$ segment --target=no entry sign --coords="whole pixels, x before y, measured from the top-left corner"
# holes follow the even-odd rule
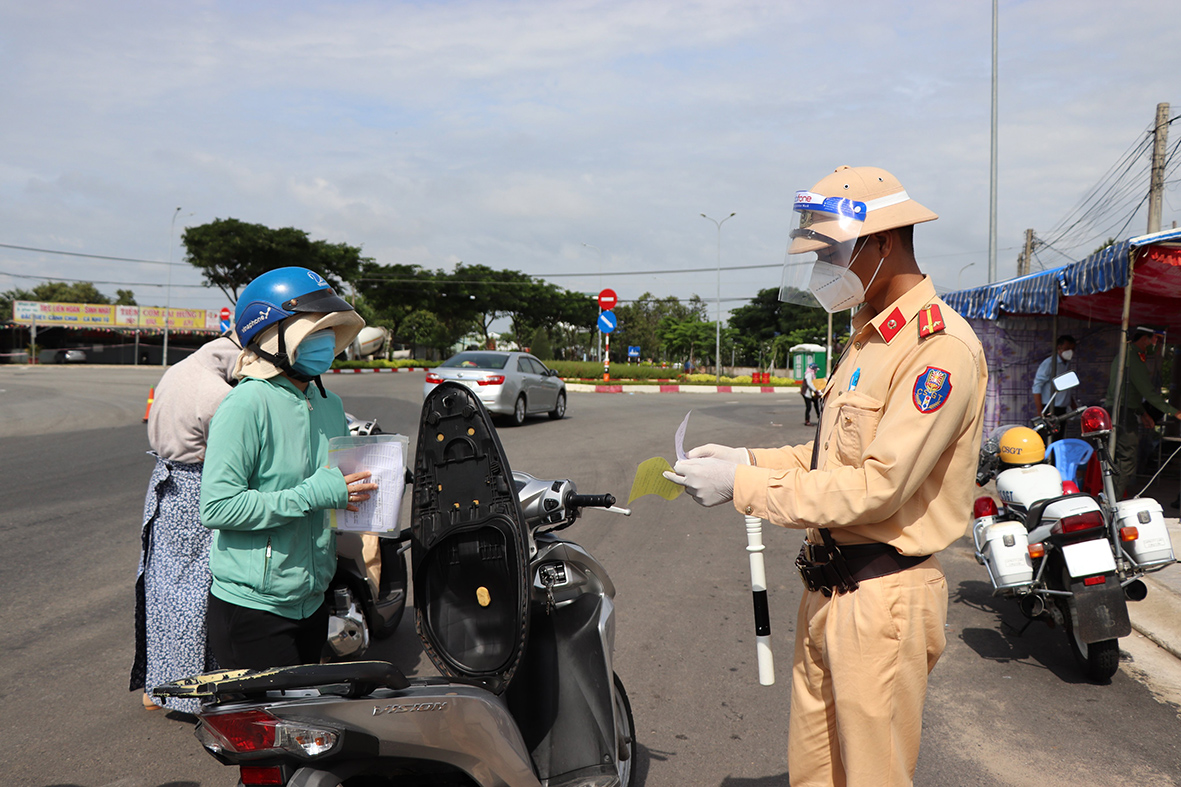
[[[605,288],[598,294],[598,304],[602,310],[607,311],[614,309],[618,300],[617,295],[613,289]]]

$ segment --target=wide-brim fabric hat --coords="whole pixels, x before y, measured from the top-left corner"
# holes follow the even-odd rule
[[[351,343],[365,325],[365,321],[357,312],[351,310],[318,314],[299,314],[267,329],[257,337],[257,344],[263,351],[273,355],[279,352],[278,330],[284,330],[285,349],[290,357],[305,338],[315,332],[331,328],[335,333],[335,353],[339,354]],[[244,349],[239,355],[234,371],[235,378],[251,377],[262,379],[270,379],[282,373],[281,369],[249,349]]]
[[[893,228],[908,226],[937,219],[938,215],[911,198],[897,178],[885,170],[874,167],[857,167],[841,166],[812,187],[811,192],[826,197],[842,198],[864,203],[867,208],[864,221],[841,221],[839,217],[814,214],[807,227],[814,234],[832,238],[840,242],[847,241],[853,228],[857,230],[853,238],[865,236]],[[794,254],[818,250],[830,245],[820,238],[799,236],[793,239],[788,252]]]

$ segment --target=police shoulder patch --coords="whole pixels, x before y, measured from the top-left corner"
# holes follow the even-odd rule
[[[931,304],[920,310],[918,321],[920,338],[924,338],[930,335],[944,330],[946,326],[942,319],[940,310],[938,304]]]
[[[913,401],[919,412],[928,413],[938,410],[947,400],[951,394],[952,388],[949,372],[938,368],[930,366],[917,377],[913,391]]]

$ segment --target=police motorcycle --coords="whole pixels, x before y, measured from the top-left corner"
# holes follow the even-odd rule
[[[424,649],[443,677],[410,678],[386,662],[357,662],[203,674],[154,689],[158,695],[197,697],[204,701],[196,733],[205,748],[222,763],[240,766],[240,784],[269,784],[305,787],[363,787],[369,785],[458,785],[524,787],[627,787],[633,783],[636,745],[632,715],[625,688],[613,668],[614,586],[604,567],[580,545],[557,535],[591,507],[627,514],[610,495],[582,495],[570,480],[543,480],[511,470],[487,411],[471,391],[455,383],[441,383],[425,398],[415,460],[410,541],[416,624]]]
[[[993,431],[982,448],[976,484],[983,486],[994,477],[1001,506],[989,495],[975,500],[973,534],[976,560],[987,569],[995,594],[1015,600],[1024,616],[1064,628],[1073,653],[1089,680],[1106,683],[1119,667],[1118,639],[1132,631],[1126,602],[1143,600],[1148,590],[1141,577],[1175,562],[1160,503],[1147,497],[1114,502],[1113,465],[1107,446],[1112,427],[1109,415],[1102,407],[1081,408],[1056,418],[1048,409],[1032,421],[1033,427],[1005,426]],[[1046,452],[1043,434],[1055,434],[1065,419],[1080,417],[1082,437],[1092,446],[1101,466],[1104,491],[1098,498],[1080,493],[1073,479],[1063,479],[1056,466],[1043,462]],[[1068,390],[1079,384],[1073,371],[1053,380],[1055,390]]]
[[[352,532],[337,532],[337,568],[326,592],[326,601],[330,611],[328,637],[324,654],[326,661],[361,657],[376,639],[385,639],[393,634],[402,619],[407,601],[408,575],[405,555],[408,545],[399,539]],[[361,420],[346,412],[350,434],[354,436],[383,434],[376,420]]]

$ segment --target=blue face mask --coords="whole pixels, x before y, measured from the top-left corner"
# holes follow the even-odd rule
[[[313,376],[321,375],[330,368],[335,356],[335,334],[333,330],[327,329],[308,335],[299,345],[295,353],[296,359],[292,364],[292,368],[304,375]]]

